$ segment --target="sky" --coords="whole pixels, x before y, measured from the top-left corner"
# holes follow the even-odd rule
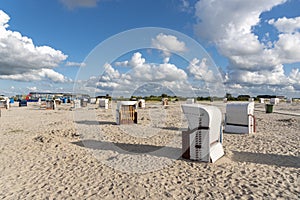
[[[249,1],[233,0],[107,0],[0,0],[0,94],[10,96],[32,92],[65,92],[86,93],[92,96],[109,94],[114,96],[149,95],[157,95],[167,93],[178,96],[224,96],[226,92],[234,95],[247,94],[254,96],[265,94],[276,95],[284,95],[288,97],[300,97],[300,0],[253,0]]]

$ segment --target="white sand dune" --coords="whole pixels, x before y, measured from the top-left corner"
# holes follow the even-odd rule
[[[164,109],[159,103],[147,103],[146,109],[138,109],[138,125],[115,125],[115,103],[110,110],[97,109],[94,105],[76,110],[70,109],[70,105],[60,105],[56,111],[40,110],[37,105],[32,104],[27,107],[13,107],[9,110],[2,110],[0,121],[0,199],[232,199],[236,198],[247,199],[300,199],[299,181],[300,165],[299,149],[300,145],[300,117],[275,113],[269,114],[259,111],[264,109],[263,105],[256,105],[257,133],[250,135],[224,134],[224,144],[225,156],[213,164],[184,160],[180,158],[181,150],[181,130],[187,127],[186,122],[181,112],[180,103],[176,102]],[[282,104],[275,106],[276,111],[300,113],[300,104]],[[218,102],[212,103],[219,107],[225,113],[225,104]]]

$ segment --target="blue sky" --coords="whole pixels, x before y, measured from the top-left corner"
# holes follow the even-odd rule
[[[72,92],[75,85],[75,91],[93,94],[112,94],[126,96],[139,93],[138,87],[149,83],[149,90],[159,93],[169,89],[180,95],[208,95],[208,93],[221,96],[226,92],[234,94],[250,94],[254,96],[261,94],[274,94],[300,97],[300,9],[300,0],[239,1],[235,0],[224,1],[194,0],[159,0],[155,1],[145,0],[45,0],[11,0],[0,3],[0,75],[0,94],[12,95],[34,91]],[[101,44],[122,32],[144,27],[157,27],[161,31],[150,34],[137,35],[136,38],[144,38],[147,48],[129,49],[123,55],[113,55],[116,59],[110,62],[109,58],[122,46],[128,47],[139,40],[132,39],[122,43],[116,42],[112,49],[103,52]],[[197,41],[204,49],[200,50],[189,43],[190,39]],[[154,85],[161,85],[161,88],[150,88]],[[215,88],[222,88],[221,92]],[[189,90],[191,94],[184,94]]]

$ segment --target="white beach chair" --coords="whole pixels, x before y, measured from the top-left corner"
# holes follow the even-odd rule
[[[271,98],[270,100],[270,104],[276,105],[280,103],[280,99],[278,98]]]
[[[260,98],[259,101],[259,103],[265,103],[265,99],[264,98]]]
[[[182,157],[188,159],[201,161],[208,162],[214,162],[223,156],[224,152],[222,144],[222,128],[221,124],[222,118],[222,113],[217,107],[197,104],[183,104],[182,109],[187,119],[188,123],[188,130],[182,132]]]
[[[109,99],[99,99],[99,108],[108,109],[109,105]]]
[[[186,104],[194,104],[194,99],[187,99],[186,102]]]
[[[80,108],[81,108],[81,100],[77,99],[75,99],[74,102],[74,107],[75,109]]]
[[[138,106],[138,108],[145,108],[145,100],[143,99],[139,99],[137,104]]]
[[[248,102],[244,103],[233,103],[227,104],[226,108],[225,121],[225,128],[224,132],[230,133],[247,134],[254,133],[256,128],[255,126],[254,107],[254,102]]]
[[[89,101],[90,104],[96,104],[97,100],[96,98],[90,98]]]

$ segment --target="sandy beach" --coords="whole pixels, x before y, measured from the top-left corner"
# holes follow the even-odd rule
[[[172,103],[166,108],[162,107],[160,102],[146,103],[146,109],[138,109],[138,124],[132,125],[115,125],[115,102],[109,110],[100,109],[94,104],[89,104],[86,108],[72,109],[70,104],[58,105],[57,110],[41,110],[37,104],[32,103],[25,107],[18,107],[14,105],[8,110],[2,109],[0,121],[0,199],[7,199],[300,199],[300,156],[299,152],[300,142],[300,110],[300,104],[294,103],[290,104],[282,103],[274,107],[275,113],[265,114],[264,105],[257,103],[255,113],[257,125],[257,133],[249,135],[231,134],[224,134],[223,144],[225,155],[215,163],[193,162],[181,158],[181,131],[187,127],[186,121],[181,111],[180,102]],[[224,114],[226,105],[222,102],[213,102]],[[282,114],[276,112],[288,113]]]

